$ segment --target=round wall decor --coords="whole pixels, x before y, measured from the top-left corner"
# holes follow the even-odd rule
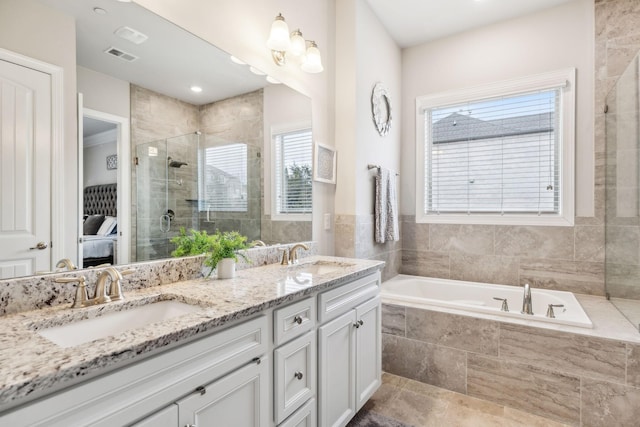
[[[392,115],[391,102],[386,87],[380,82],[375,84],[373,89],[371,99],[373,119],[375,125],[380,135],[383,136],[387,135],[391,127]]]

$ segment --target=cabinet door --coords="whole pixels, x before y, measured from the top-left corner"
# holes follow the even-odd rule
[[[132,425],[131,427],[174,427],[178,426],[178,407],[175,403],[155,413]]]
[[[355,329],[356,311],[352,310],[319,328],[319,369],[318,373],[319,383],[319,425],[325,427],[344,426],[355,414],[355,364],[356,356]]]
[[[315,399],[311,399],[301,407],[292,415],[279,425],[278,427],[316,427],[317,416],[316,413],[316,403]]]
[[[281,422],[290,415],[306,401],[315,395],[316,389],[316,333],[312,331],[279,348],[274,351],[274,403],[276,424]]]
[[[379,387],[381,383],[381,314],[380,297],[376,297],[362,304],[356,308],[356,322],[358,325],[356,332],[356,347],[357,351],[356,362],[356,411],[360,409]]]
[[[205,386],[203,390],[195,392],[189,396],[177,402],[179,414],[179,425],[252,427],[268,426],[268,360],[265,356],[259,364],[253,363],[237,370],[219,380]]]

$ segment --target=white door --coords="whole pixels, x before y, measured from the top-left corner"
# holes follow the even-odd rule
[[[319,328],[318,333],[319,338],[318,371],[319,387],[318,391],[319,399],[319,425],[323,427],[344,427],[355,414],[355,369],[356,351],[355,334],[356,310],[352,310]]]
[[[1,60],[0,61],[0,256],[0,278],[30,275],[37,271],[51,271],[51,187],[51,75]]]
[[[356,410],[359,410],[381,385],[381,312],[380,297],[376,297],[356,307],[356,312],[357,322],[359,326],[356,333],[356,349],[357,353],[356,362]]]

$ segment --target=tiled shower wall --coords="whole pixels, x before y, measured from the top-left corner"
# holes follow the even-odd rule
[[[597,120],[602,122],[606,119],[607,142],[606,147],[606,224],[606,274],[607,290],[611,297],[640,299],[640,222],[638,200],[640,192],[638,186],[639,181],[638,110],[638,60],[627,68],[631,58],[640,50],[640,4],[636,1],[598,1],[596,5],[597,20],[596,25],[599,56],[604,60],[599,63],[598,75],[607,78],[602,88],[609,94],[606,99],[608,110],[607,115],[600,114]],[[603,98],[606,94],[600,93]]]
[[[133,157],[137,146],[156,140],[189,134],[201,130],[200,147],[222,141],[241,141],[248,144],[248,213],[216,213],[214,218],[207,221],[206,212],[199,212],[197,203],[186,201],[197,199],[197,182],[186,167],[170,170],[170,190],[177,195],[170,206],[176,212],[175,231],[181,226],[189,228],[199,224],[202,229],[212,232],[216,229],[236,230],[245,235],[251,240],[259,239],[271,244],[310,240],[312,236],[311,221],[274,221],[263,212],[264,176],[263,148],[264,144],[263,119],[263,91],[259,90],[232,98],[201,106],[196,106],[132,85],[131,90],[131,127]],[[144,218],[140,218],[141,223],[151,231],[147,234],[152,238],[157,237],[151,230],[159,230],[158,219],[164,204],[164,195],[157,192],[143,193],[147,200],[138,201],[134,190],[132,196],[132,259],[148,259],[147,253],[141,253],[140,258],[136,258],[137,207],[141,203],[152,206],[153,213]],[[144,251],[154,252],[154,244],[147,242]],[[169,142],[169,156],[177,144]],[[132,182],[136,183],[136,169],[133,165]],[[194,153],[188,152],[181,157],[192,159]],[[184,184],[178,185],[174,179],[181,179]]]
[[[605,122],[603,108],[606,95],[640,48],[640,3],[636,0],[595,0],[595,132],[594,145],[595,167],[595,213],[593,217],[575,217],[575,227],[503,226],[417,224],[413,216],[403,216],[402,253],[401,273],[446,278],[515,285],[529,283],[536,287],[565,290],[581,293],[599,295],[605,295],[605,228]],[[636,244],[640,244],[640,236],[636,231],[618,242],[634,239]]]

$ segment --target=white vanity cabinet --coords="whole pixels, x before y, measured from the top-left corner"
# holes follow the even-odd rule
[[[318,328],[319,363],[318,368],[319,385],[318,392],[319,406],[318,424],[323,427],[337,427],[345,425],[380,386],[381,382],[381,312],[379,292],[380,274],[378,273],[326,292],[318,296],[320,321],[329,320]]]
[[[141,426],[181,425],[171,423],[175,416],[174,403],[186,396],[185,401],[204,385],[208,399],[222,390],[235,384],[254,382],[250,388],[259,388],[253,401],[230,398],[226,401],[235,413],[248,413],[260,411],[256,418],[261,422],[245,426],[268,425],[264,421],[268,419],[268,356],[268,319],[263,315],[166,351],[29,403],[2,414],[0,418],[0,425],[59,426],[104,426],[129,425],[137,419]],[[177,405],[180,419],[180,405]]]
[[[0,425],[59,426],[106,426],[161,427],[209,426],[258,427],[315,427],[344,426],[381,384],[380,272],[357,279],[288,304],[266,309],[251,319],[221,328],[200,338],[194,337],[156,354],[123,366],[11,409],[0,414]]]

